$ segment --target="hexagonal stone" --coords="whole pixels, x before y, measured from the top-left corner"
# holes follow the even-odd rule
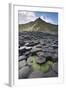
[[[39,64],[42,64],[46,62],[46,58],[42,56],[39,56],[37,60],[35,61]]]
[[[32,71],[31,67],[27,66],[25,66],[19,70],[19,79],[23,79],[28,77],[28,76],[31,72]]]
[[[19,69],[20,69],[26,65],[27,65],[27,64],[26,60],[21,60],[23,61],[19,61],[18,64]]]
[[[43,77],[44,74],[42,72],[38,71],[34,71],[27,77],[30,78],[39,78]]]

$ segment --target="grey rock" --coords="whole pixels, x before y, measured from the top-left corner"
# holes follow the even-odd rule
[[[53,52],[54,50],[53,51],[52,47],[47,47],[42,50],[45,52]]]
[[[40,44],[43,45],[44,45],[44,41],[42,40],[40,40]]]
[[[25,35],[27,36],[24,36],[24,40],[31,40],[30,36],[29,35]]]
[[[19,79],[23,79],[28,77],[28,76],[31,72],[32,71],[31,67],[27,66],[25,66],[19,70]]]
[[[46,73],[45,72],[43,77],[58,77],[58,74],[57,74],[53,71],[52,70]]]
[[[19,48],[19,53],[20,55],[19,56],[23,55],[24,53],[31,50],[33,48],[24,46]]]
[[[31,55],[27,60],[28,65],[32,65],[33,61]]]
[[[39,44],[34,47],[38,48],[42,48],[42,45]]]
[[[28,41],[27,43],[26,41],[25,46],[29,45]]]
[[[34,41],[30,42],[27,46],[34,46],[38,44],[39,44],[39,42]]]
[[[27,77],[30,78],[39,78],[43,77],[44,74],[42,72],[38,71],[34,71]]]
[[[25,49],[25,46],[22,46],[18,49],[21,50]]]
[[[33,49],[32,47],[31,53],[36,53],[40,51],[43,51],[41,50],[43,49],[34,47]]]
[[[31,50],[33,48],[31,47],[25,47],[26,50]]]
[[[52,49],[57,49],[58,47],[59,46],[55,44],[51,46],[54,48]]]
[[[20,46],[24,46],[25,45],[25,41],[24,43],[21,39],[21,41],[19,41]]]
[[[35,61],[39,64],[42,64],[46,62],[46,58],[43,56],[39,56],[37,60]]]
[[[26,56],[30,56],[31,55],[30,51],[28,51],[23,54]]]
[[[27,51],[33,49],[31,47],[23,46],[24,47],[20,47],[19,50],[23,50]]]
[[[22,53],[24,53],[28,50],[25,49],[25,47],[21,47],[20,46],[19,51],[20,56],[24,54]]]
[[[52,57],[54,62],[58,62],[58,54],[56,53],[52,55]]]
[[[52,67],[52,70],[57,73],[58,73],[58,63],[54,63]]]
[[[37,51],[37,56],[44,56],[44,52],[40,52],[42,51],[38,52]]]
[[[19,61],[26,60],[26,56],[24,55],[18,57],[20,58],[18,59]]]
[[[26,65],[27,65],[27,64],[26,60],[21,60],[23,61],[19,61],[18,64],[19,69],[20,69]]]
[[[48,56],[52,57],[52,53],[48,52],[45,52],[44,55],[46,57],[50,57]]]

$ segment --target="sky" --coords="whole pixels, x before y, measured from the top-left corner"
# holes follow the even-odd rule
[[[24,24],[29,22],[34,21],[38,18],[40,17],[41,19],[49,23],[53,24],[58,25],[58,13],[52,12],[37,12],[23,11],[19,11],[18,14],[18,23],[20,24]]]

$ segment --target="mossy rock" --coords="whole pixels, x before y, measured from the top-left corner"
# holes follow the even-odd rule
[[[40,71],[40,65],[36,63],[35,63],[31,65],[33,66],[32,67],[33,71]]]
[[[51,61],[47,61],[46,63],[41,65],[41,71],[44,72],[48,72],[52,66],[53,64],[53,62]]]
[[[53,62],[49,60],[47,62],[48,65],[52,66],[53,64]]]
[[[53,63],[52,61],[48,60],[46,63],[42,64],[41,65],[36,63],[37,56],[34,56],[30,57],[27,63],[30,64],[31,64],[33,71],[39,71],[44,72],[44,73],[49,71],[50,67],[52,67]]]
[[[39,69],[43,72],[48,72],[50,67],[46,62],[45,64],[41,65],[41,69]]]

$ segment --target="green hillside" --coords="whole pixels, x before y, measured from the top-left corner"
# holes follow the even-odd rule
[[[46,22],[44,21],[40,18],[36,19],[35,21],[24,24],[19,24],[19,30],[20,32],[25,31],[38,31],[51,32],[58,32],[58,25],[54,25]]]

